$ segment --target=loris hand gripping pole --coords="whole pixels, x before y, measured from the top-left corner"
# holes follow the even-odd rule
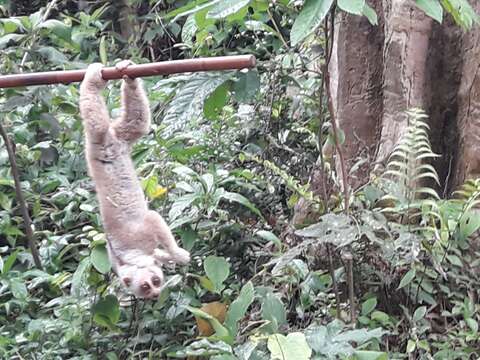
[[[118,71],[115,67],[106,67],[102,69],[102,76],[105,80],[120,79],[125,75],[132,78],[189,72],[229,70],[248,68],[253,68],[255,65],[255,57],[252,55],[241,55],[239,56],[231,56],[191,59],[159,62],[146,64],[131,65],[122,72]],[[7,75],[0,75],[0,88],[7,88],[25,86],[64,83],[79,82],[83,80],[86,70],[70,70],[68,71],[56,71]]]

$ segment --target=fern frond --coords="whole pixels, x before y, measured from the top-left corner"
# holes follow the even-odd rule
[[[432,188],[425,186],[423,179],[432,179],[439,185],[439,177],[434,167],[424,161],[440,156],[432,152],[428,133],[429,127],[425,120],[429,117],[420,109],[411,109],[406,112],[409,118],[409,124],[405,133],[394,148],[389,158],[384,175],[392,180],[398,180],[398,186],[410,205],[411,207],[418,196],[429,197],[435,199],[439,199],[438,193]]]

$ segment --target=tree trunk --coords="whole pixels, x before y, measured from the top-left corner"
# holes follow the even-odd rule
[[[376,9],[379,20],[378,26],[371,26],[364,17],[339,13],[336,23],[336,41],[329,68],[331,93],[334,98],[335,118],[345,135],[343,147],[347,167],[350,171],[349,183],[353,190],[368,182],[372,163],[383,166],[408,125],[405,111],[413,107],[423,108],[430,117],[430,134],[433,150],[443,156],[433,162],[439,174],[442,194],[446,197],[467,178],[480,176],[480,31],[478,27],[464,33],[448,16],[441,25],[435,22],[416,7],[414,0],[376,0],[368,3]],[[360,158],[366,163],[358,167]],[[480,10],[479,3],[476,10]]]

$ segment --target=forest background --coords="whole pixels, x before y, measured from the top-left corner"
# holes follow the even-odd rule
[[[183,246],[194,254],[191,265],[168,270],[169,281],[158,301],[135,300],[122,292],[109,264],[93,184],[87,175],[83,150],[84,135],[78,112],[78,84],[0,89],[0,357],[7,359],[85,359],[208,358],[218,360],[291,359],[466,359],[480,356],[478,231],[480,219],[476,212],[480,190],[480,120],[480,51],[479,4],[465,0],[335,0],[57,1],[0,1],[0,70],[1,74],[83,68],[94,61],[112,65],[124,58],[138,63],[237,54],[255,54],[257,69],[144,78],[153,113],[152,131],[133,148],[133,158],[150,206],[163,214]],[[110,113],[118,116],[119,98],[118,82],[111,81],[106,91]]]

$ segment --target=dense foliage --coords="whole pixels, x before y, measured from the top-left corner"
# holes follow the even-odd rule
[[[8,359],[91,359],[155,358],[201,356],[217,359],[383,359],[389,358],[462,359],[478,354],[480,343],[478,325],[479,252],[471,238],[480,226],[480,219],[473,214],[480,194],[480,181],[470,180],[453,199],[440,199],[434,183],[438,176],[427,160],[433,158],[423,111],[410,110],[411,126],[390,157],[386,172],[373,174],[368,184],[351,194],[346,209],[340,179],[330,156],[319,156],[327,144],[341,145],[342,133],[332,131],[324,86],[324,73],[329,41],[324,20],[336,8],[378,23],[375,11],[363,0],[287,0],[133,1],[120,2],[0,2],[0,70],[7,73],[83,68],[97,60],[109,65],[127,57],[139,62],[234,54],[255,54],[259,61],[255,71],[183,74],[166,78],[144,78],[154,116],[152,131],[134,147],[133,158],[151,207],[164,215],[184,247],[194,254],[191,265],[168,270],[168,284],[157,301],[140,301],[123,294],[109,264],[93,185],[87,175],[83,151],[83,131],[78,112],[78,84],[0,89],[0,122],[11,139],[43,269],[36,268],[26,242],[26,229],[15,190],[9,158],[3,141],[0,154],[0,357]],[[462,27],[469,28],[479,20],[466,0],[419,0],[416,5],[441,23],[447,11]],[[331,189],[327,194],[316,194],[308,187],[309,174],[322,165]],[[119,83],[111,82],[105,92],[113,118],[119,112]],[[297,202],[306,200],[311,209],[296,230],[291,222]]]

